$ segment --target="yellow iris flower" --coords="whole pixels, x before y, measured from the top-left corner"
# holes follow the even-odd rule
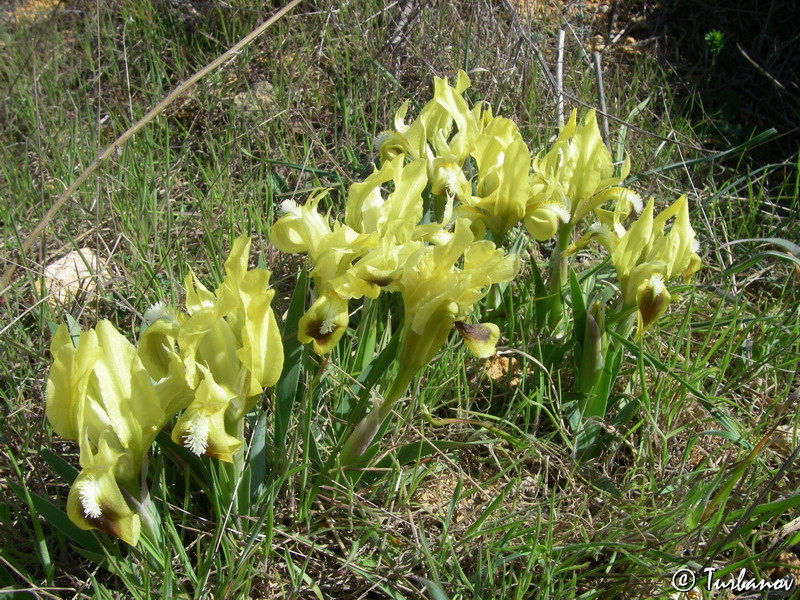
[[[415,237],[415,230],[423,215],[422,193],[426,184],[426,160],[418,159],[405,165],[403,156],[398,156],[385,163],[362,182],[352,184],[348,193],[345,218],[346,225],[358,232],[366,234],[373,233],[396,244],[403,244]],[[385,199],[380,186],[393,182],[393,190]]]
[[[93,329],[80,332],[75,345],[67,327],[62,324],[56,331],[50,347],[53,358],[46,389],[46,414],[55,432],[62,437],[79,442],[81,448],[80,463],[83,470],[73,485],[68,502],[69,516],[82,529],[99,529],[117,536],[132,545],[137,543],[140,527],[139,516],[132,511],[125,499],[139,497],[139,473],[153,439],[174,412],[185,405],[189,398],[181,372],[164,372],[156,383],[148,372],[134,347],[109,322],[104,320]]]
[[[492,284],[509,281],[516,275],[519,265],[518,257],[514,254],[509,255],[487,240],[475,241],[468,219],[456,219],[454,231],[446,243],[427,246],[419,251],[409,261],[399,283],[404,305],[405,322],[410,331],[400,352],[400,361],[415,366],[414,371],[428,363],[441,346],[455,323],[466,318],[475,304],[487,294]],[[495,336],[477,335],[476,326],[461,326],[458,331],[467,337],[475,333],[468,347],[481,357],[493,353]],[[463,256],[463,266],[456,266]]]
[[[317,298],[299,322],[298,339],[304,343],[311,343],[315,352],[322,354],[332,351],[346,330],[349,320],[346,296],[342,297],[334,288],[333,282],[343,278],[354,260],[378,243],[377,233],[361,233],[349,226],[337,222],[331,227],[327,216],[321,215],[318,210],[319,203],[327,194],[329,190],[324,190],[311,198],[302,206],[292,201],[285,201],[281,207],[284,214],[273,225],[271,232],[271,241],[280,251],[292,253],[304,252],[308,254],[313,266],[311,273]]]
[[[689,220],[688,198],[684,195],[654,218],[654,202],[652,197],[639,217],[626,231],[616,216],[609,212],[601,213],[601,222],[595,225],[579,240],[568,249],[569,254],[584,246],[593,238],[609,251],[620,282],[623,306],[637,308],[637,337],[641,336],[647,328],[666,311],[671,298],[666,286],[666,282],[679,276],[687,283],[701,266],[701,260],[697,252],[699,246]],[[674,217],[674,221],[669,231],[665,232],[666,223]]]
[[[117,473],[120,463],[128,453],[120,447],[119,442],[110,430],[104,430],[95,447],[84,431],[84,437],[80,444],[80,465],[82,469],[72,484],[67,500],[67,513],[71,521],[83,530],[96,529],[119,538],[133,546],[137,544],[141,529],[140,515],[132,510],[125,496],[131,497],[131,491],[119,484]]]
[[[613,199],[621,206],[629,205],[638,211],[641,207],[641,200],[636,193],[619,185],[627,176],[630,170],[630,162],[626,156],[619,176],[614,175],[615,168],[609,152],[604,144],[598,128],[595,111],[591,110],[586,114],[582,125],[577,125],[577,111],[573,110],[568,121],[562,129],[552,148],[545,154],[533,159],[533,178],[531,204],[560,206],[570,214],[569,221],[573,226],[586,215]]]
[[[471,112],[462,94],[470,85],[470,80],[464,71],[459,71],[455,86],[451,87],[446,79],[434,78],[434,96],[422,109],[416,119],[409,124],[404,123],[411,102],[405,101],[395,114],[395,130],[382,133],[379,140],[381,163],[388,162],[399,155],[407,155],[413,159],[441,157],[449,157],[461,166],[469,153],[481,124],[481,108],[477,105]]]
[[[189,316],[179,329],[177,339],[188,385],[194,392],[194,398],[179,418],[172,433],[173,440],[197,454],[204,454],[229,462],[242,443],[239,432],[242,420],[264,388],[273,386],[279,379],[283,364],[283,345],[275,317],[270,305],[275,292],[268,287],[271,272],[261,269],[247,270],[250,245],[250,238],[243,236],[235,240],[225,265],[225,277],[219,288],[213,293],[203,286],[192,273],[186,279],[186,304]]]
[[[405,164],[403,156],[397,156],[374,171],[364,182],[352,184],[349,192],[345,218],[347,225],[362,233],[376,236],[379,241],[376,247],[368,249],[365,254],[356,260],[343,276],[335,279],[332,284],[338,293],[346,298],[377,297],[381,291],[398,291],[397,283],[410,256],[423,246],[423,241],[442,229],[442,223],[419,224],[423,216],[423,204],[422,193],[426,184],[426,160],[420,159]],[[452,214],[452,201],[445,208],[443,220],[448,222]],[[381,187],[389,182],[393,183],[393,190],[385,198]]]
[[[498,116],[490,119],[487,125],[476,138],[472,154],[477,165],[476,188],[474,195],[466,199],[466,204],[479,210],[482,219],[498,241],[503,238],[508,230],[525,217],[529,196],[528,181],[531,163],[530,153],[527,145],[523,140],[516,125],[512,120]]]
[[[403,298],[405,323],[398,355],[398,372],[392,385],[381,401],[376,401],[374,409],[362,420],[349,437],[340,454],[341,465],[353,464],[364,453],[396,401],[400,399],[418,371],[429,363],[440,349],[455,326],[467,346],[476,356],[484,358],[494,354],[500,331],[495,324],[469,324],[464,321],[476,303],[487,294],[492,284],[509,281],[516,275],[519,267],[518,256],[506,253],[487,240],[475,241],[468,219],[458,218],[453,233],[445,233],[441,243],[426,245],[410,257],[397,284]]]
[[[381,158],[384,164],[406,157],[414,161],[426,160],[427,182],[433,195],[446,198],[451,205],[454,200],[461,204],[450,212],[471,220],[473,232],[482,237],[488,227],[495,240],[502,240],[510,228],[524,219],[527,229],[538,240],[548,239],[554,235],[560,222],[569,221],[570,215],[560,198],[544,197],[532,188],[530,152],[515,123],[509,119],[493,116],[491,108],[479,103],[470,110],[463,94],[470,84],[467,74],[460,70],[455,86],[451,88],[445,79],[435,78],[433,98],[425,105],[416,119],[409,124],[404,123],[409,103],[404,103],[395,115],[395,131],[383,133],[379,140]],[[478,169],[471,182],[465,174],[465,163],[471,155]]]

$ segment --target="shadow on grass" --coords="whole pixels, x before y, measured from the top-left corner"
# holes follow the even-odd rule
[[[680,95],[686,103],[686,111],[708,142],[723,149],[738,145],[760,132],[773,127],[779,135],[770,143],[753,151],[749,158],[756,166],[784,161],[795,155],[800,145],[800,54],[797,50],[800,39],[800,4],[794,0],[671,0],[653,8],[646,18],[646,35],[664,40],[665,57],[683,85]]]

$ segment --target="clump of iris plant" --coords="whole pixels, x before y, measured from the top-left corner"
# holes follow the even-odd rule
[[[139,479],[150,446],[156,435],[176,411],[186,406],[190,399],[184,382],[177,373],[169,376],[177,379],[155,381],[147,371],[135,347],[107,321],[100,321],[94,329],[82,331],[74,339],[64,324],[57,329],[50,347],[53,358],[46,389],[46,414],[55,432],[62,437],[78,442],[80,449],[80,473],[72,485],[67,502],[68,516],[81,529],[98,529],[116,536],[134,546],[138,541],[143,513],[137,509],[143,495]]]
[[[186,308],[189,315],[182,319],[176,332],[177,350],[183,363],[186,382],[193,393],[193,398],[177,421],[172,433],[173,440],[198,455],[207,455],[229,463],[243,444],[243,420],[265,388],[273,386],[279,379],[283,364],[283,349],[280,332],[271,305],[275,290],[269,289],[270,271],[263,269],[247,270],[250,245],[249,237],[240,237],[234,242],[231,252],[224,265],[226,275],[219,287],[212,293],[191,273],[186,279]]]
[[[594,238],[609,251],[621,286],[620,314],[637,310],[637,338],[667,309],[670,297],[664,284],[680,272],[686,280],[701,266],[684,197],[654,220],[652,200],[643,211],[641,197],[623,184],[631,168],[629,159],[615,166],[601,137],[593,109],[580,122],[574,110],[550,150],[532,155],[515,122],[495,114],[485,102],[471,107],[463,96],[471,81],[462,70],[451,87],[446,79],[435,78],[433,97],[409,123],[407,102],[395,113],[394,128],[378,137],[380,162],[370,176],[350,187],[343,224],[317,210],[325,192],[316,194],[302,206],[287,201],[270,237],[280,251],[308,253],[316,298],[300,322],[299,338],[320,354],[329,353],[343,336],[349,323],[349,301],[388,292],[402,295],[404,310],[397,374],[383,395],[346,441],[339,458],[342,465],[356,464],[413,379],[443,346],[451,330],[457,330],[476,357],[492,355],[501,333],[495,324],[470,324],[469,314],[494,285],[512,280],[519,269],[519,258],[503,248],[508,236],[520,223],[535,241],[556,240],[550,264],[546,327],[550,330],[563,326],[567,257]],[[607,320],[605,303],[593,298],[582,320],[587,330],[576,333],[580,390],[591,395],[609,352],[605,329]],[[626,232],[623,223],[639,211],[643,213]],[[578,228],[589,232],[573,245],[572,241]],[[677,216],[668,234],[663,227],[672,216]]]
[[[216,292],[210,292],[191,273],[187,279],[186,313],[159,305],[146,312],[147,325],[137,349],[108,321],[100,321],[95,328],[72,334],[64,324],[56,330],[50,348],[53,359],[46,388],[46,414],[56,434],[79,443],[81,471],[70,489],[66,509],[71,520],[82,529],[99,529],[136,546],[144,524],[152,526],[148,518],[146,475],[147,453],[156,435],[178,412],[183,411],[173,430],[173,439],[192,452],[230,462],[243,443],[243,419],[265,387],[275,385],[282,369],[283,349],[277,323],[270,306],[274,292],[269,287],[270,272],[262,269],[247,270],[250,239],[242,236],[236,240],[225,264],[226,277]]]

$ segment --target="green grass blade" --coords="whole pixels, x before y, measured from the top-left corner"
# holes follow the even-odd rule
[[[748,449],[752,448],[743,436],[735,421],[728,415],[724,409],[715,405],[713,401],[702,392],[688,382],[659,360],[642,349],[638,345],[631,342],[610,329],[607,333],[613,337],[637,358],[641,355],[647,363],[675,380],[696,396],[698,400],[703,406],[715,419],[735,440],[739,444]]]
[[[274,411],[274,435],[273,440],[274,454],[274,463],[279,464],[283,463],[289,425],[297,398],[304,353],[304,346],[297,337],[298,326],[299,320],[305,311],[308,283],[306,273],[304,269],[300,273],[292,295],[286,321],[284,325],[284,368],[280,379],[275,388]]]
[[[690,166],[711,162],[723,159],[730,156],[734,156],[745,152],[768,141],[777,134],[777,130],[771,128],[758,134],[749,140],[733,148],[707,156],[693,159],[675,162],[662,166],[647,170],[641,173],[628,178],[622,185],[628,186],[640,180],[655,174],[666,172],[677,169],[684,169]]]
[[[780,238],[769,237],[767,238],[747,238],[735,240],[726,243],[719,246],[720,250],[733,245],[750,242],[767,243],[773,244],[782,247],[785,251],[791,253],[795,258],[800,258],[800,245],[794,243],[788,240]]]
[[[775,251],[766,251],[756,255],[748,257],[730,266],[722,272],[722,276],[729,276],[748,269],[753,266],[758,264],[763,260],[767,258],[775,258],[779,260],[793,263],[800,268],[800,258],[787,254]]]
[[[33,515],[40,515],[51,525],[70,539],[97,557],[102,557],[104,553],[103,548],[91,532],[82,530],[72,523],[66,513],[45,499],[38,495],[25,490],[22,486],[13,481],[7,481],[10,488],[22,499],[30,498]]]
[[[61,477],[63,481],[69,485],[71,485],[80,472],[75,467],[47,448],[43,448],[40,453],[41,456],[53,470],[57,474]]]

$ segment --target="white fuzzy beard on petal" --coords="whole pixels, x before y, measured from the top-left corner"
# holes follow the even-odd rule
[[[91,478],[83,481],[79,484],[79,492],[80,500],[84,513],[87,518],[99,518],[102,513],[100,505],[98,501],[100,493],[100,489],[97,481]]]
[[[284,200],[280,205],[280,213],[284,214],[288,213],[296,215],[299,211],[299,207],[297,203],[292,200]]]
[[[382,144],[393,135],[391,131],[382,131],[379,135],[375,137],[373,147],[379,149]]]
[[[184,437],[184,446],[193,453],[199,456],[205,454],[208,444],[208,433],[209,435],[208,419],[198,415],[191,422],[187,429],[187,433]]]
[[[148,325],[150,325],[160,318],[162,318],[165,314],[166,307],[164,301],[159,301],[146,310],[143,316],[144,322]]]
[[[319,329],[320,334],[325,335],[329,334],[329,333],[333,332],[336,326],[331,319],[325,319],[322,323]]]
[[[653,296],[659,296],[663,292],[665,288],[663,276],[657,273],[651,276],[651,283],[653,290]]]

